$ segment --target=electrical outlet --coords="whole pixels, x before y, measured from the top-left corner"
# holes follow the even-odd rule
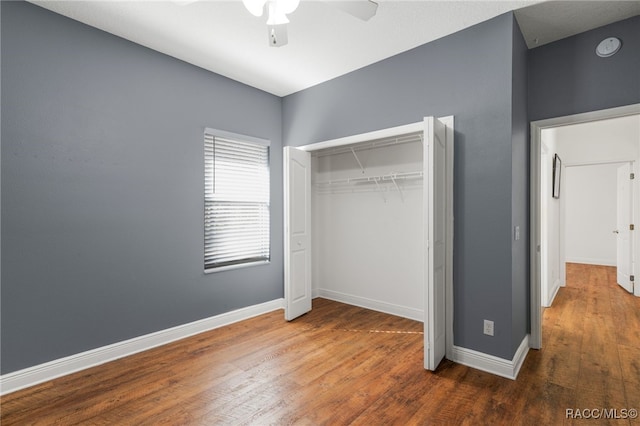
[[[484,334],[487,335],[494,336],[494,322],[489,320],[484,320]]]

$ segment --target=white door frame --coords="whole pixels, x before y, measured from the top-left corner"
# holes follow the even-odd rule
[[[540,220],[540,244],[541,248],[540,252],[541,260],[540,269],[541,291],[541,306],[548,306],[550,296],[547,291],[549,278],[548,245],[548,198],[551,187],[550,183],[551,179],[550,173],[545,173],[541,179],[542,188],[540,188],[541,193]],[[551,157],[546,146],[541,143],[541,161],[544,160],[541,164],[541,170],[543,164],[547,163],[547,171],[552,168],[548,166]]]
[[[540,248],[541,241],[540,182],[541,154],[541,130],[568,125],[621,117],[631,115],[640,114],[640,103],[626,106],[542,120],[531,122],[530,181],[530,318],[531,330],[529,342],[531,348],[538,349],[542,347],[541,283],[540,274],[541,267]],[[634,250],[634,261],[636,265],[640,264],[640,250]],[[634,247],[638,247],[638,233],[634,233]],[[634,211],[638,211],[637,197],[634,197]]]
[[[453,359],[453,268],[452,264],[453,258],[453,196],[447,198],[446,225],[447,229],[446,244],[445,299],[445,334],[446,358]],[[396,136],[404,134],[425,131],[425,125],[424,120],[419,122],[335,139],[297,147],[298,149],[310,152],[325,149]],[[454,116],[437,118],[446,126],[446,144],[447,150],[446,154],[447,162],[446,166],[447,194],[453,194],[453,164]],[[425,276],[424,284],[425,294],[428,288],[428,281]]]

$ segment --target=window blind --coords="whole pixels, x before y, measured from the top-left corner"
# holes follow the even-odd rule
[[[269,147],[268,143],[258,143],[237,138],[229,138],[205,133],[205,211],[204,260],[205,270],[270,260],[270,196]]]

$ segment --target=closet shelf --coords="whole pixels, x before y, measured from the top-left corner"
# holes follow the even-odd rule
[[[346,184],[371,183],[394,182],[397,180],[418,179],[423,177],[423,171],[416,171],[414,172],[394,172],[387,174],[372,176],[363,176],[351,178],[338,179],[334,180],[316,182],[315,185],[323,187],[335,185]]]
[[[423,132],[416,132],[418,133],[413,133],[390,138],[376,140],[364,143],[359,143],[355,145],[332,148],[328,148],[318,151],[312,152],[312,156],[317,157],[329,156],[339,154],[343,154],[351,152],[355,155],[355,152],[363,151],[395,145],[399,145],[408,143],[423,142]]]

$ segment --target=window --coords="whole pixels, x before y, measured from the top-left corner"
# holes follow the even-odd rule
[[[270,258],[270,190],[269,155],[269,141],[237,135],[206,128],[204,141],[205,151],[204,267],[206,272],[261,262],[268,262]]]

